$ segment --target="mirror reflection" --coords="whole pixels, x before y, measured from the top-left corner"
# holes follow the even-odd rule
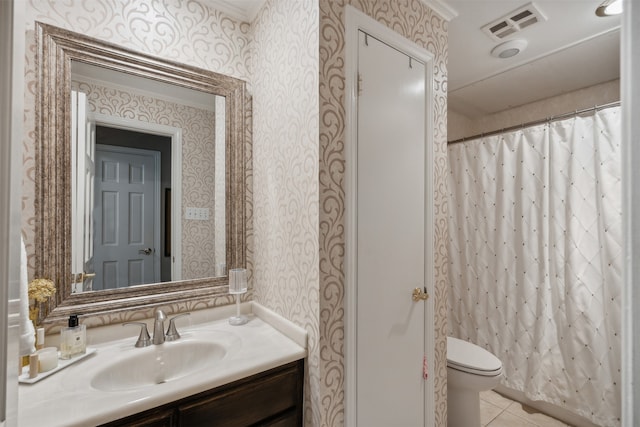
[[[71,293],[120,288],[146,284],[224,276],[226,272],[225,208],[225,97],[210,94],[88,64],[74,60],[71,67],[72,99],[71,123],[72,127],[72,272],[75,278]]]
[[[36,108],[37,126],[37,148],[35,210],[35,276],[50,278],[56,285],[55,299],[40,311],[42,322],[58,322],[81,310],[84,315],[115,313],[147,306],[183,303],[198,304],[227,292],[226,268],[246,267],[246,207],[251,195],[247,191],[251,151],[250,118],[251,101],[243,81],[230,76],[157,58],[40,22],[36,25],[38,77]],[[97,155],[105,157],[123,149],[114,140],[125,140],[122,134],[101,145],[94,139],[102,127],[109,133],[121,130],[168,137],[171,141],[170,168],[171,184],[162,183],[163,163],[169,156],[157,147],[127,147],[132,150],[159,151],[160,177],[160,183],[153,183],[155,201],[147,208],[137,190],[123,199],[106,185],[124,176],[131,181],[146,181],[144,162],[109,160],[95,164],[98,145],[110,147]],[[98,259],[96,253],[97,238],[110,244],[127,242],[139,241],[132,258],[121,261]],[[155,225],[150,233],[161,237],[149,243],[143,242],[145,211],[151,210]],[[148,274],[141,265],[148,253],[154,263]],[[129,226],[123,228],[119,216],[128,215]],[[90,66],[104,74],[93,75],[82,66]],[[163,267],[160,258],[168,258],[171,262]],[[96,182],[104,176],[105,182],[97,189]]]

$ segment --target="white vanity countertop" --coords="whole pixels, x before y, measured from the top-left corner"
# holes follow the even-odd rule
[[[212,368],[205,368],[193,374],[164,383],[140,388],[115,391],[101,391],[91,386],[91,379],[104,366],[148,348],[134,348],[137,334],[133,337],[92,345],[96,352],[82,360],[34,384],[19,384],[19,426],[94,426],[112,421],[217,387],[251,375],[306,357],[306,333],[302,329],[253,302],[251,306],[253,313],[248,315],[249,322],[241,326],[231,326],[226,318],[178,328],[183,340],[206,337],[227,347],[227,352],[223,358],[215,362]],[[168,342],[159,346],[150,347],[170,346],[175,343]]]

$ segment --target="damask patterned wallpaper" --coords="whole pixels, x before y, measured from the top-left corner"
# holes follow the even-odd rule
[[[138,94],[127,89],[110,88],[92,83],[78,82],[78,89],[87,94],[89,112],[110,116],[170,126],[182,129],[182,280],[216,276],[218,262],[226,263],[224,255],[216,261],[216,236],[225,236],[223,226],[221,235],[215,223],[216,199],[214,192],[217,166],[224,168],[224,163],[216,164],[214,142],[216,127],[215,112],[166,100],[151,97],[147,94]],[[212,214],[209,220],[186,220],[184,211],[187,207],[208,208]]]
[[[446,146],[447,136],[446,121],[447,99],[447,22],[418,0],[320,0],[320,254],[320,362],[322,426],[338,426],[344,424],[344,262],[345,160],[344,156],[345,126],[345,73],[344,68],[345,42],[344,14],[347,3],[435,54],[433,103],[434,107],[434,156],[435,254],[436,359],[431,366],[435,375],[436,405],[436,426],[446,426],[446,330],[448,276],[447,271],[447,173]]]
[[[252,77],[254,125],[254,166],[253,170],[254,190],[253,204],[255,249],[254,260],[255,300],[305,328],[308,333],[308,357],[307,362],[305,424],[309,426],[322,426],[321,367],[318,328],[319,319],[318,180],[319,151],[318,108],[318,11],[317,1],[283,0],[268,0],[253,23]]]
[[[305,423],[310,426],[339,426],[344,424],[344,259],[344,7],[349,3],[435,54],[434,132],[435,244],[436,359],[432,365],[436,390],[436,426],[446,426],[446,293],[447,289],[446,124],[446,89],[447,23],[418,0],[268,0],[252,25],[236,21],[193,0],[170,0],[147,2],[132,2],[128,0],[80,0],[72,2],[60,0],[27,0],[27,41],[23,203],[23,230],[27,236],[28,252],[33,254],[35,47],[33,22],[37,20],[161,57],[234,76],[248,81],[253,99],[253,176],[248,178],[252,183],[253,205],[248,207],[253,233],[248,239],[250,264],[253,268],[254,299],[305,328],[309,334],[309,355],[307,371]],[[114,314],[95,319],[96,324],[124,320],[124,315]],[[220,296],[214,305],[233,302]],[[186,305],[175,310],[192,310],[200,307]]]

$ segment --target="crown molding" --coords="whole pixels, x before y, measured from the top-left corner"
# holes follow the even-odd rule
[[[442,0],[421,0],[423,4],[427,6],[437,13],[448,22],[458,16],[458,12],[444,1]]]
[[[262,8],[266,1],[267,0],[199,0],[204,4],[222,12],[241,21],[251,23],[255,18],[260,9]]]

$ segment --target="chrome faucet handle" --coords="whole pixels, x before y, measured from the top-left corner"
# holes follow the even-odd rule
[[[190,315],[190,313],[182,313],[184,314],[177,315],[170,319],[170,323],[165,336],[166,341],[174,341],[180,338],[180,335],[177,330],[174,321],[178,318],[185,316]]]
[[[123,326],[130,325],[140,325],[141,327],[139,336],[136,342],[135,347],[145,347],[151,345],[151,338],[148,332],[147,324],[143,322],[130,322],[122,324]]]
[[[160,309],[155,310],[155,315],[154,328],[152,342],[154,345],[158,345],[164,343],[165,339],[164,332],[164,321],[166,317],[165,313]]]

